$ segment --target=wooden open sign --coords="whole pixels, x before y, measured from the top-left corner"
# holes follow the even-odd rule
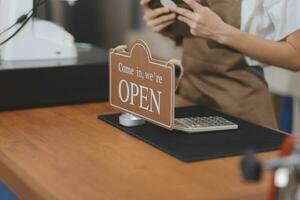
[[[133,45],[129,52],[116,49],[110,49],[110,103],[112,106],[145,119],[165,128],[172,129],[174,121],[175,82],[175,68],[174,64],[160,60],[154,59],[152,57],[148,46],[144,41],[138,40]]]

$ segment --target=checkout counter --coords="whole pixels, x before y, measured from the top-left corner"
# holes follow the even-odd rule
[[[38,108],[0,112],[0,179],[20,200],[38,200],[42,199],[51,200],[57,199],[61,200],[70,199],[74,200],[91,199],[203,199],[211,200],[220,199],[241,199],[246,200],[254,199],[259,200],[267,197],[270,174],[266,174],[261,182],[255,185],[246,183],[241,176],[240,163],[242,153],[223,156],[219,155],[209,160],[202,157],[200,162],[194,162],[186,163],[172,156],[172,153],[166,154],[162,148],[156,148],[148,144],[103,121],[99,120],[98,116],[108,115],[121,112],[110,106],[108,102],[73,104],[62,106]],[[176,107],[192,106],[192,102],[176,97],[175,103]],[[276,151],[259,153],[261,160],[266,160],[277,155]],[[240,138],[231,137],[231,142],[238,142]],[[248,122],[246,127],[256,127]],[[209,146],[204,148],[212,149],[218,146]],[[174,140],[171,149],[178,143]],[[251,142],[256,141],[248,137]],[[200,152],[202,156],[206,152]],[[263,128],[259,130],[267,130]]]
[[[96,103],[4,112],[0,112],[0,178],[21,200],[59,199],[63,200],[68,199],[76,200],[89,199],[197,199],[260,200],[266,199],[270,177],[267,173],[259,184],[246,184],[241,176],[239,165],[241,157],[236,156],[186,164],[139,140],[97,119],[98,114],[109,114],[119,112],[111,108],[107,102],[103,103]],[[258,154],[261,159],[265,160],[275,156],[276,152]],[[189,106],[190,102],[177,98],[176,106]]]

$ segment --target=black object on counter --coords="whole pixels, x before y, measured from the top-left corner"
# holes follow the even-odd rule
[[[72,60],[24,61],[12,62],[0,62],[0,110],[7,110],[58,105],[79,103],[101,101],[106,101],[108,98],[108,51],[103,49],[97,48],[87,44],[81,44],[82,47],[78,47],[79,55],[78,59]]]
[[[248,150],[251,149],[257,152],[261,152],[274,150],[278,150],[286,137],[286,135],[280,132],[247,122],[237,118],[209,109],[199,106],[195,106],[193,107],[180,108],[176,109],[176,117],[215,116],[221,116],[239,125],[239,129],[227,131],[213,132],[194,134],[189,134],[178,131],[170,131],[148,122],[144,126],[129,128],[119,125],[118,120],[119,115],[113,115],[99,116],[100,119],[145,142],[185,162],[192,162],[231,156],[242,155]]]
[[[257,159],[253,153],[249,152],[248,151],[243,159],[242,158],[241,165],[242,173],[245,180],[249,182],[259,182],[262,176],[262,167],[263,169],[261,162]]]

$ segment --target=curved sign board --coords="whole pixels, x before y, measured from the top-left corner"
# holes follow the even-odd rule
[[[129,52],[111,49],[110,52],[110,102],[112,106],[145,119],[165,128],[171,129],[173,128],[174,114],[175,79],[175,68],[173,64],[164,61],[153,59],[148,46],[144,41],[140,40],[134,43],[134,44]]]

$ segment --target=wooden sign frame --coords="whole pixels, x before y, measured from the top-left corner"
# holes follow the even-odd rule
[[[129,51],[118,48],[110,50],[109,61],[110,84],[109,89],[110,95],[109,99],[111,106],[144,119],[167,129],[173,129],[174,124],[175,96],[175,67],[173,63],[152,58],[151,52],[147,44],[142,40],[137,40],[132,46]]]

